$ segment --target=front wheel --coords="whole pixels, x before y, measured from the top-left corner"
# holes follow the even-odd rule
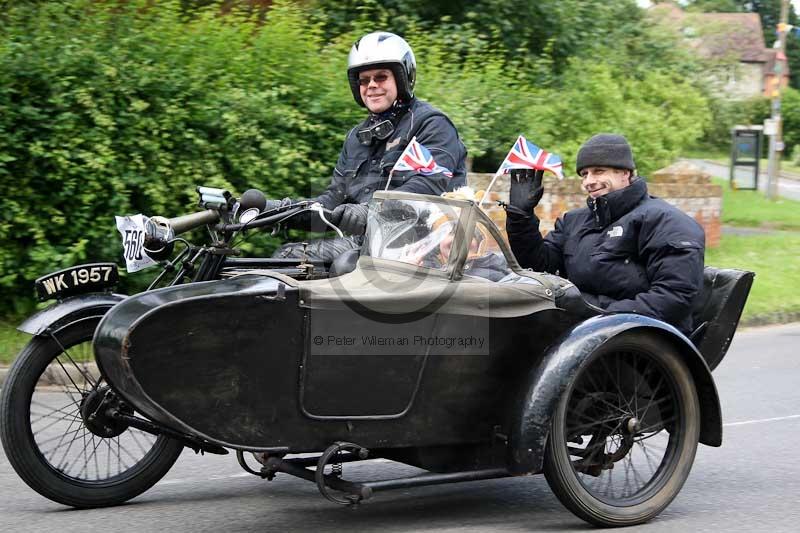
[[[88,317],[70,324],[54,335],[34,337],[16,359],[8,375],[0,396],[0,438],[9,461],[19,476],[34,490],[55,502],[79,508],[101,507],[119,504],[141,494],[164,476],[180,455],[183,445],[177,441],[143,432],[104,414],[112,408],[131,415],[134,411],[119,398],[92,365],[92,336],[101,317]]]
[[[563,504],[577,516],[590,523],[606,527],[635,525],[648,521],[660,513],[678,494],[689,474],[698,445],[700,421],[699,403],[691,374],[679,354],[670,344],[643,333],[627,333],[609,341],[583,363],[561,399],[553,418],[545,458],[545,475],[552,490]]]

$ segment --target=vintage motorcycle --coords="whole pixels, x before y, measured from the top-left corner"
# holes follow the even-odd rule
[[[377,192],[371,202],[365,244],[328,265],[306,260],[237,257],[238,244],[248,235],[309,212],[327,223],[326,212],[317,205],[300,203],[264,212],[259,196],[248,191],[239,203],[225,191],[201,188],[201,212],[172,219],[153,217],[140,228],[147,252],[162,262],[162,271],[147,291],[129,297],[111,292],[117,277],[115,264],[82,265],[38,279],[39,296],[58,300],[18,327],[34,336],[13,364],[0,398],[0,436],[11,465],[29,486],[52,501],[81,508],[117,505],[142,493],[164,476],[186,446],[198,452],[224,454],[233,449],[244,470],[270,480],[280,473],[311,480],[330,501],[351,505],[389,489],[544,473],[555,495],[577,516],[600,527],[642,524],[660,513],[679,492],[691,469],[698,443],[721,446],[723,416],[711,371],[727,352],[753,279],[753,272],[706,268],[704,289],[693,312],[697,328],[688,338],[666,323],[640,315],[604,313],[583,301],[578,290],[564,278],[520,269],[500,231],[475,202],[397,192]],[[361,482],[346,480],[343,464],[377,458],[399,461],[428,471],[412,477]],[[179,235],[205,225],[211,232],[212,244],[195,246]]]

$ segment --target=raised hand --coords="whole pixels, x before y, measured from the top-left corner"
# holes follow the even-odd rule
[[[533,210],[540,201],[543,194],[542,178],[544,170],[522,169],[511,170],[510,177],[511,186],[510,187],[509,202],[506,208],[508,215],[514,218],[530,218],[533,214]]]

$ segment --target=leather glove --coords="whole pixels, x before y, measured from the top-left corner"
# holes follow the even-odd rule
[[[543,189],[542,182],[543,170],[523,169],[511,170],[510,177],[511,186],[510,187],[509,202],[506,208],[508,214],[515,218],[530,218],[533,214],[533,209],[537,206],[541,199],[543,194]]]
[[[353,235],[361,235],[365,234],[367,222],[368,207],[367,204],[342,204],[333,209],[330,219],[331,223],[337,226],[344,232]]]

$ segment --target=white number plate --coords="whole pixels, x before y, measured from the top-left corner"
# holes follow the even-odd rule
[[[117,228],[122,236],[123,253],[126,263],[126,268],[128,272],[135,272],[141,270],[157,263],[144,252],[143,247],[145,224],[148,218],[141,214],[131,216],[115,216]]]

